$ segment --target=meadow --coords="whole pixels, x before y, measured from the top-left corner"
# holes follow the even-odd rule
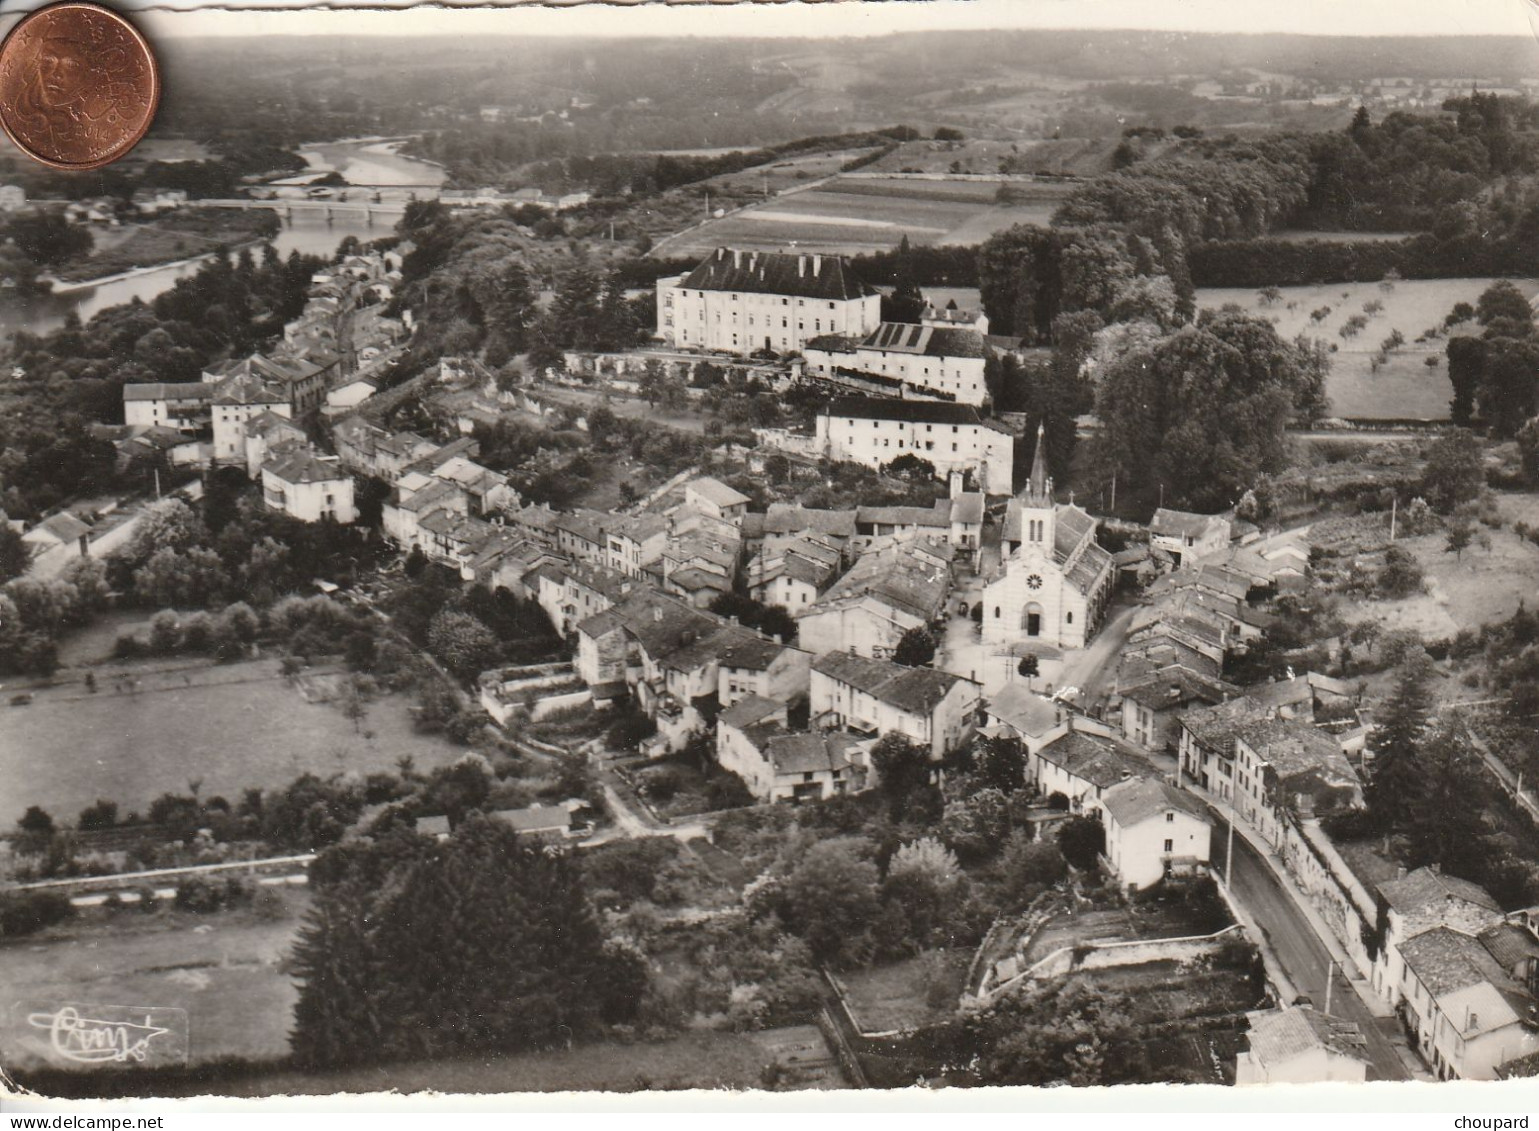
[[[276,659],[229,665],[116,664],[96,669],[97,692],[73,683],[38,689],[27,706],[0,705],[0,782],[5,782],[0,822],[9,826],[28,805],[40,805],[58,819],[69,820],[100,797],[118,802],[121,813],[143,812],[151,800],[165,792],[187,792],[189,780],[200,779],[202,795],[238,799],[245,788],[280,788],[303,773],[391,771],[400,757],[411,756],[423,772],[452,761],[464,751],[442,738],[415,731],[407,696],[387,695],[372,701],[358,730],[335,705],[308,701],[280,673]],[[138,675],[139,690],[118,690],[118,681]]]
[[[1301,333],[1320,338],[1336,348],[1327,389],[1334,417],[1357,419],[1447,420],[1452,391],[1444,354],[1447,339],[1440,337],[1417,341],[1429,329],[1440,326],[1456,302],[1474,303],[1492,281],[1488,277],[1398,281],[1389,289],[1370,283],[1323,285],[1280,288],[1282,298],[1268,305],[1255,289],[1201,288],[1198,292],[1199,307],[1216,307],[1232,302],[1273,322],[1281,336],[1291,339]],[[1373,301],[1383,303],[1383,310],[1368,316],[1367,326],[1354,337],[1342,338],[1340,331],[1345,322]],[[1392,352],[1387,363],[1374,372],[1371,363],[1382,342],[1396,329],[1405,337],[1405,344]],[[1539,291],[1539,279],[1514,280],[1529,298]],[[1328,310],[1318,321],[1312,315]]]

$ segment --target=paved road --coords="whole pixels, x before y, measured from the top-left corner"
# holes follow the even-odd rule
[[[1309,996],[1317,1009],[1324,1009],[1327,972],[1332,961],[1329,952],[1269,867],[1242,838],[1234,837],[1235,856],[1231,880],[1232,894],[1260,926],[1280,963],[1301,994]],[[1358,1023],[1367,1038],[1367,1049],[1372,1065],[1372,1078],[1382,1080],[1407,1080],[1412,1078],[1385,1029],[1400,1024],[1395,1018],[1376,1019],[1340,971],[1336,970],[1331,1001],[1331,1016]]]
[[[1065,662],[1061,678],[1061,686],[1079,688],[1080,694],[1078,701],[1087,712],[1098,716],[1100,708],[1115,684],[1116,669],[1139,605],[1127,605],[1121,607],[1113,606],[1111,614],[1086,649],[1071,654]]]

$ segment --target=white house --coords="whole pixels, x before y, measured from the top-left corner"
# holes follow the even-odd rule
[[[812,664],[809,702],[811,720],[818,726],[847,729],[871,738],[894,732],[927,749],[936,761],[964,744],[974,733],[980,691],[979,684],[962,677],[928,668],[908,667],[885,660],[872,659],[847,652],[834,652],[820,657]]]
[[[1241,1086],[1264,1084],[1356,1083],[1365,1081],[1368,1065],[1365,1039],[1357,1023],[1332,1018],[1305,1004],[1271,1012],[1257,1012],[1249,1015],[1248,1049],[1237,1054],[1236,1085]]]
[[[309,523],[329,518],[345,525],[357,519],[352,478],[334,458],[322,458],[307,450],[297,450],[268,461],[262,468],[263,499],[267,506]]]
[[[877,374],[898,380],[903,397],[933,397],[978,406],[989,400],[984,374],[987,345],[984,335],[973,329],[885,322],[859,341],[835,335],[809,341],[804,352],[806,373],[829,377],[842,372]]]
[[[351,379],[329,390],[325,396],[325,405],[323,411],[327,413],[347,413],[378,392],[378,383],[374,378],[364,376]]]
[[[129,426],[169,427],[188,432],[197,432],[208,428],[211,422],[211,403],[215,394],[215,386],[205,382],[167,382],[163,383],[128,383],[123,386],[124,423]]]
[[[25,207],[27,203],[26,191],[23,187],[12,184],[0,185],[0,211],[13,212]]]
[[[221,381],[215,386],[212,404],[213,458],[216,463],[244,463],[246,459],[246,425],[255,417],[267,412],[286,417],[293,417],[293,411],[288,395],[278,388],[267,384],[254,374],[243,374]]]
[[[845,650],[864,656],[880,658],[890,656],[909,629],[928,626],[942,615],[951,586],[951,571],[920,545],[896,542],[863,555],[849,571],[810,605],[797,605],[791,609],[798,623],[798,638],[802,646],[815,654]]]
[[[790,254],[718,248],[687,275],[660,279],[657,284],[658,336],[671,345],[747,355],[764,349],[782,353],[799,352],[809,339],[830,333],[864,336],[880,323],[880,296],[876,290],[855,276],[841,256]]]
[[[954,471],[971,472],[984,493],[1006,494],[1012,482],[1015,436],[1001,425],[985,420],[973,406],[959,403],[854,396],[834,398],[816,417],[815,444],[828,460],[857,462],[876,470],[908,454],[930,463],[939,477],[948,477]]]
[[[1103,798],[1109,790],[1125,782],[1154,774],[1154,767],[1128,744],[1109,735],[1083,730],[1088,721],[1075,719],[1071,727],[1035,751],[1028,751],[1027,774],[1040,796],[1050,799],[1057,793],[1067,799],[1069,811],[1078,814],[1093,815],[1101,812]]]
[[[287,417],[268,410],[250,420],[245,425],[246,464],[249,478],[260,479],[262,467],[275,455],[283,451],[298,448],[309,448],[308,440],[304,429]]]
[[[1132,778],[1107,789],[1100,800],[1105,833],[1106,858],[1113,875],[1130,890],[1143,890],[1159,882],[1173,872],[1189,872],[1209,861],[1211,824],[1205,808],[1194,796],[1155,778]]]
[[[688,482],[685,487],[685,505],[718,519],[723,519],[740,524],[750,501],[749,497],[713,477],[701,477]]]

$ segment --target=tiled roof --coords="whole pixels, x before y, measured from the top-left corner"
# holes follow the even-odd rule
[[[287,393],[263,381],[257,374],[244,373],[231,376],[219,382],[216,388],[213,404],[220,405],[287,404],[290,398]]]
[[[790,534],[809,530],[833,537],[847,539],[853,536],[856,530],[856,510],[823,510],[803,507],[795,504],[772,503],[763,517],[763,529],[765,534]]]
[[[702,477],[686,483],[686,491],[693,491],[718,507],[726,508],[750,502],[749,497],[713,477]]]
[[[1208,515],[1161,508],[1156,510],[1150,524],[1150,531],[1158,535],[1200,538],[1220,524],[1227,526],[1229,521],[1226,515]]]
[[[571,826],[571,813],[565,807],[557,805],[536,805],[526,808],[495,811],[490,817],[509,825],[521,833],[566,830]]]
[[[349,473],[334,460],[320,460],[311,449],[301,448],[268,460],[262,467],[263,473],[270,473],[288,483],[301,484],[335,481],[349,478]]]
[[[962,492],[951,499],[951,510],[950,521],[955,524],[968,524],[977,525],[982,523],[984,515],[986,496],[981,492]]]
[[[1252,1057],[1263,1065],[1282,1065],[1298,1056],[1323,1048],[1340,1055],[1366,1061],[1366,1039],[1356,1023],[1336,1020],[1307,1006],[1295,1006],[1280,1011],[1250,1014],[1249,1046]]]
[[[777,774],[796,774],[826,772],[846,769],[851,765],[848,755],[856,740],[840,733],[820,733],[816,734],[785,734],[771,738],[765,748],[766,755]]]
[[[123,386],[122,396],[124,401],[146,401],[161,400],[206,402],[213,398],[215,386],[210,382],[193,382],[153,383],[130,383]]]
[[[1138,684],[1120,689],[1121,696],[1156,711],[1188,706],[1192,703],[1219,704],[1241,693],[1239,688],[1219,680],[1212,679],[1179,664],[1140,674]]]
[[[301,439],[305,437],[304,429],[293,421],[270,410],[266,410],[247,421],[244,430],[247,436],[267,435],[273,432],[288,432]]]
[[[1041,736],[1059,724],[1059,708],[1055,703],[1030,690],[1024,682],[1010,681],[988,701],[987,710],[989,714],[1024,735]]]
[[[720,722],[740,729],[760,723],[778,714],[786,709],[786,704],[756,695],[750,695],[722,711],[718,718]]]
[[[1439,926],[1400,943],[1399,949],[1405,963],[1435,998],[1489,981],[1505,981],[1509,977],[1487,950],[1472,936],[1445,926]]]
[[[877,293],[872,287],[856,277],[840,256],[736,251],[724,247],[717,249],[677,284],[680,288],[691,290],[731,291],[836,300],[844,300],[871,296]]]
[[[862,657],[849,652],[831,652],[817,659],[813,665],[813,670],[837,680],[901,710],[924,714],[930,714],[957,684],[971,682],[959,676],[929,668],[909,667],[887,660]]]
[[[72,513],[64,511],[43,520],[30,530],[29,535],[41,530],[62,543],[73,543],[90,532],[91,527]]]
[[[1451,899],[1457,899],[1496,913],[1500,911],[1499,903],[1482,888],[1471,882],[1423,866],[1402,878],[1379,885],[1379,892],[1393,909],[1403,914],[1418,913]]]
[[[869,595],[882,603],[925,621],[931,620],[941,611],[950,590],[950,570],[902,543],[866,554],[814,604],[798,611],[799,616],[824,612],[837,602],[858,601]]]
[[[1039,756],[1070,774],[1101,788],[1107,788],[1130,778],[1153,773],[1153,766],[1129,744],[1110,738],[1073,730],[1041,748]]]
[[[1181,811],[1206,822],[1208,818],[1205,808],[1195,796],[1157,779],[1149,778],[1134,778],[1107,789],[1101,800],[1104,807],[1119,826],[1128,829],[1172,810]]]
[[[950,425],[979,425],[983,421],[974,406],[953,402],[918,400],[904,400],[881,397],[846,396],[833,398],[821,412],[824,417],[881,420]]]
[[[861,506],[856,509],[856,526],[879,525],[927,527],[938,529],[949,528],[951,521],[949,500],[940,500],[938,505],[930,507],[904,506]]]

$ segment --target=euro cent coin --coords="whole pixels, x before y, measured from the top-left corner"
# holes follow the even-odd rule
[[[0,45],[0,125],[21,150],[36,161],[61,170],[88,170],[106,165],[127,154],[145,134],[153,120],[160,96],[160,77],[155,57],[143,36],[125,18],[97,4],[69,1],[41,8],[20,20]]]

